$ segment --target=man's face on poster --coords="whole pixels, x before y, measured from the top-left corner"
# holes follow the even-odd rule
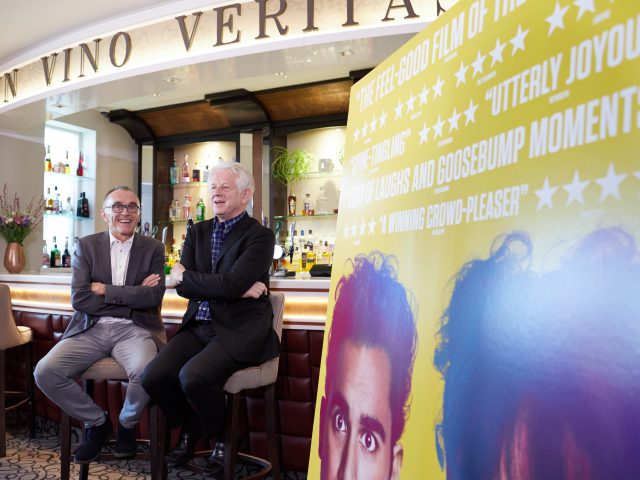
[[[402,448],[400,444],[391,445],[392,422],[391,407],[389,402],[391,383],[391,369],[387,353],[379,348],[372,348],[346,341],[340,345],[337,351],[338,357],[334,363],[337,367],[326,384],[326,396],[322,398],[320,417],[320,441],[321,475],[322,480],[337,479],[365,479],[369,480],[398,478],[402,460]]]

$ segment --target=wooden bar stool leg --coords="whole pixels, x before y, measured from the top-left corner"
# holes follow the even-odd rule
[[[235,479],[235,472],[237,452],[237,434],[239,426],[240,396],[241,397],[240,393],[231,394],[230,411],[228,407],[227,413],[228,417],[225,435],[225,448],[224,469],[223,476],[224,480],[231,480]]]
[[[26,371],[27,393],[29,399],[28,404],[28,414],[29,438],[35,438],[35,412],[34,389],[33,364],[33,358],[32,354],[33,350],[33,345],[31,341],[25,345],[25,365]]]
[[[281,480],[280,464],[278,439],[276,435],[276,414],[275,385],[270,385],[265,390],[264,396],[265,400],[265,416],[266,424],[267,444],[269,459],[272,466],[272,476],[274,480]]]
[[[60,437],[61,449],[60,453],[61,461],[61,480],[69,480],[70,476],[70,461],[71,439],[70,417],[65,413],[61,411],[60,432]]]
[[[2,408],[2,413],[0,416],[0,458],[6,457],[6,425],[5,410],[6,402],[5,393],[6,389],[5,376],[5,350],[0,350],[0,408]]]

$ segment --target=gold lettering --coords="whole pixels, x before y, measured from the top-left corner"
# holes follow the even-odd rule
[[[343,27],[350,26],[355,26],[360,24],[354,20],[354,0],[347,0],[347,21],[343,24],[342,25]]]
[[[315,0],[307,0],[307,26],[302,30],[305,32],[313,31],[317,31],[319,28],[314,25],[315,11]]]
[[[81,50],[80,57],[81,62],[80,65],[80,78],[84,77],[84,62],[85,56],[88,60],[95,73],[98,69],[99,55],[99,44],[101,39],[94,39],[95,49],[95,55],[92,54],[87,44],[83,43],[79,45]]]
[[[277,17],[284,13],[286,11],[287,5],[286,0],[279,0],[280,7],[277,12],[270,14],[266,14],[266,5],[268,0],[255,0],[255,2],[259,4],[259,35],[255,39],[267,38],[270,36],[266,34],[266,19],[273,19],[281,36],[284,35],[288,32],[288,26],[284,27],[282,25]]]
[[[216,13],[217,31],[216,42],[214,46],[218,46],[226,44],[236,43],[240,41],[240,32],[237,32],[235,39],[228,42],[223,42],[223,28],[228,28],[229,32],[233,34],[233,14],[229,14],[228,20],[224,21],[224,13],[226,9],[235,8],[237,16],[241,16],[241,5],[237,3],[235,4],[227,5],[222,7],[214,8]]]
[[[121,67],[127,63],[130,57],[132,49],[131,36],[126,32],[119,32],[112,37],[110,44],[110,49],[109,54],[110,60],[113,66],[117,67]],[[118,41],[120,37],[124,37],[125,47],[125,54],[123,60],[118,64],[116,57],[116,49]]]
[[[188,34],[185,19],[188,18],[184,15],[177,17],[175,17],[179,25],[182,38],[187,52],[189,51],[192,45],[202,12],[196,12],[192,14],[196,17],[192,28],[191,34]]]
[[[72,48],[68,48],[64,50],[65,56],[65,60],[64,77],[63,82],[66,82],[70,80],[69,73],[70,75],[70,70],[71,56]]]
[[[5,98],[4,103],[8,102],[8,95],[9,91],[10,91],[14,99],[17,95],[18,81],[17,73],[19,69],[13,69],[13,79],[10,73],[4,73],[5,87]]]
[[[391,21],[396,19],[388,16],[392,8],[405,8],[408,14],[404,17],[405,19],[412,18],[416,18],[420,16],[415,13],[410,0],[401,0],[403,5],[393,5],[394,0],[390,0],[385,17],[381,21]]]
[[[50,87],[52,74],[54,70],[57,57],[58,53],[53,53],[55,54],[50,55],[51,59],[51,66],[49,67],[48,57],[42,57],[41,60],[43,66],[45,77],[46,85]]]

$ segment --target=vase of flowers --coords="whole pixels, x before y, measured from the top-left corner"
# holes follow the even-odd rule
[[[23,243],[28,234],[41,222],[44,205],[44,198],[34,196],[26,207],[21,206],[20,198],[18,194],[14,194],[11,200],[8,191],[7,185],[5,182],[0,197],[0,235],[4,238],[7,243],[4,258],[4,267],[11,273],[20,273],[26,264]]]

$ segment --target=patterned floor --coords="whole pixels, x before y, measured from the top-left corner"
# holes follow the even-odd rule
[[[7,424],[7,457],[0,459],[0,480],[58,480],[60,476],[60,446],[57,425],[51,422],[37,422],[37,436],[33,439],[28,438],[27,427]],[[138,461],[134,459],[126,461],[115,461],[100,463],[92,463],[89,472],[89,480],[150,480],[150,470],[148,461]],[[169,472],[168,480],[187,479],[193,480],[212,479],[192,472],[181,470],[173,470]],[[306,474],[297,472],[285,472],[284,478],[288,480],[306,480]],[[77,478],[79,470],[77,464],[72,464],[71,478]],[[72,442],[78,441],[76,437]]]

